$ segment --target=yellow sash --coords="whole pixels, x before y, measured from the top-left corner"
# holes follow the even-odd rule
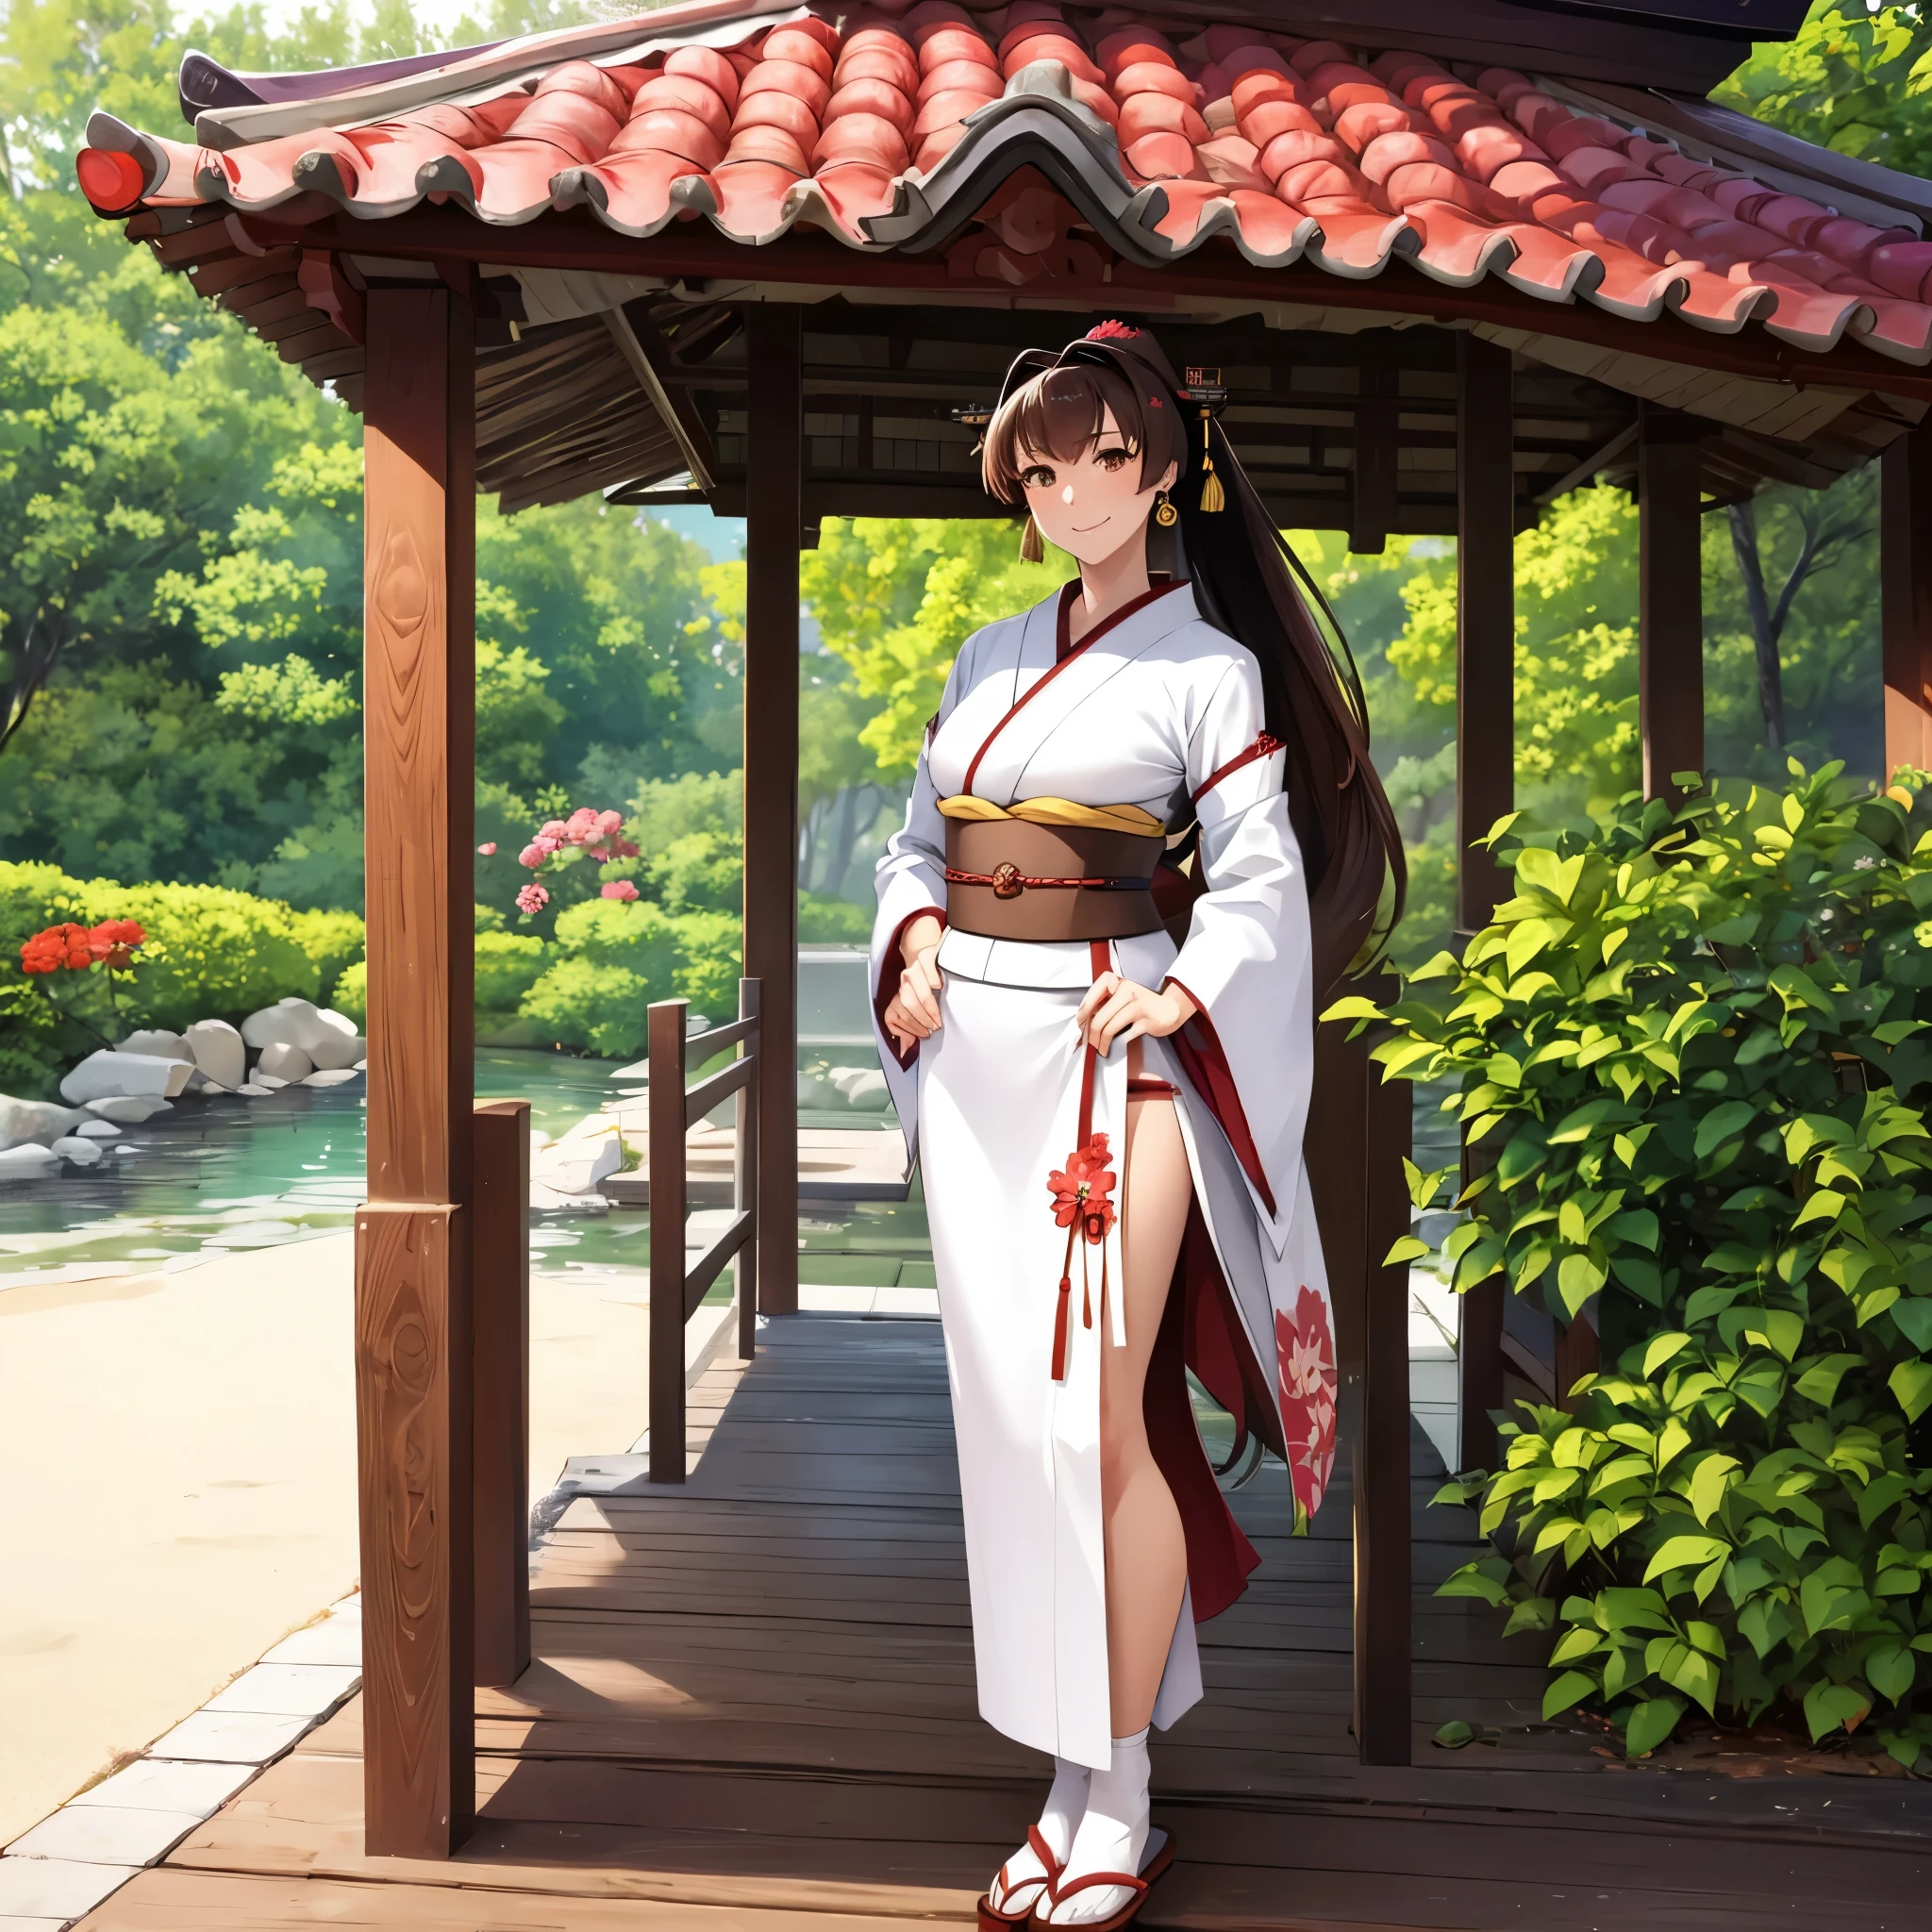
[[[1144,837],[1165,837],[1165,822],[1132,803],[1094,808],[1050,795],[1018,801],[1008,808],[967,792],[940,800],[938,809],[946,818],[978,822],[1010,819],[1051,827],[1083,827]]]

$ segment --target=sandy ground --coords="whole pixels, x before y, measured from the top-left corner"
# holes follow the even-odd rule
[[[7,1289],[0,1299],[0,1845],[11,1840],[125,1756],[143,1747],[357,1581],[351,1303],[352,1236],[345,1234],[275,1249],[225,1255],[183,1273]],[[548,1490],[568,1455],[626,1450],[642,1429],[647,1407],[647,1312],[641,1302],[605,1300],[602,1285],[541,1276],[532,1282],[532,1492]]]

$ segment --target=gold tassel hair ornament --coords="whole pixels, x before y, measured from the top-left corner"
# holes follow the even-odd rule
[[[1202,483],[1198,507],[1205,513],[1222,512],[1225,506],[1225,493],[1221,479],[1215,470],[1211,454],[1211,413],[1205,405],[1201,410],[1203,432]]]
[[[1022,532],[1020,547],[1020,558],[1023,562],[1031,564],[1042,562],[1044,558],[1044,548],[1041,534],[1036,521],[1029,511]]]

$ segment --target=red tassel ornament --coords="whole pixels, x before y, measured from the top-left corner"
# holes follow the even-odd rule
[[[1051,1374],[1056,1381],[1065,1378],[1073,1256],[1077,1241],[1103,1247],[1118,1215],[1112,1197],[1118,1175],[1107,1165],[1111,1156],[1107,1133],[1092,1134],[1069,1158],[1065,1169],[1053,1171],[1048,1180],[1056,1224],[1068,1229],[1068,1243],[1058,1292]],[[1092,1326],[1091,1292],[1083,1260],[1083,1325]],[[1107,1287],[1106,1262],[1103,1255],[1103,1294]]]

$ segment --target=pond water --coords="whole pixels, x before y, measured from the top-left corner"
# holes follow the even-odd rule
[[[137,1261],[162,1271],[192,1265],[209,1250],[267,1249],[347,1229],[366,1190],[363,1083],[332,1088],[290,1087],[260,1099],[182,1096],[171,1110],[112,1141],[100,1167],[0,1188],[0,1287],[119,1274]],[[843,1284],[930,1281],[924,1204],[915,1201],[808,1208],[798,1226],[807,1279]],[[558,1137],[620,1090],[611,1080],[620,1063],[532,1050],[483,1048],[475,1060],[476,1097],[527,1097],[536,1127]],[[532,1212],[532,1262],[546,1269],[641,1272],[648,1262],[648,1214],[591,1207]],[[865,1125],[892,1131],[889,1113],[801,1111],[801,1125]]]

